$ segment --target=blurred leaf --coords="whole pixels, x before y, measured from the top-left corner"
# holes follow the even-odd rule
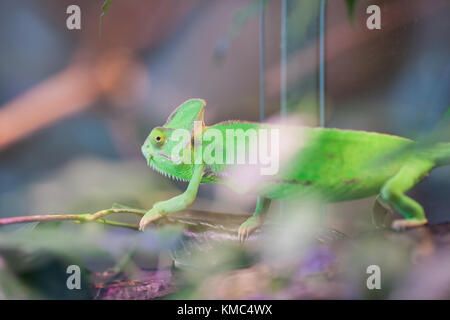
[[[105,0],[101,8],[102,12],[101,14],[101,18],[103,18],[106,13],[109,9],[110,6],[114,0]]]
[[[4,252],[19,252],[18,255],[29,256],[38,255],[43,252],[47,252],[65,259],[72,260],[78,260],[91,257],[109,260],[124,256],[122,254],[131,248],[135,248],[138,242],[137,248],[143,255],[153,255],[163,250],[167,250],[173,246],[179,239],[181,232],[178,228],[168,226],[163,228],[154,229],[143,232],[136,232],[132,230],[125,230],[122,228],[106,228],[102,225],[92,224],[75,225],[71,223],[67,224],[62,223],[60,228],[44,228],[37,230],[20,232],[0,232],[0,253],[4,256]],[[18,263],[22,265],[28,263],[23,259],[17,259]]]
[[[113,209],[126,209],[137,210],[141,210],[143,209],[136,208],[129,206],[117,203],[113,203],[112,207],[110,208]]]
[[[22,232],[29,231],[34,229],[38,226],[40,222],[32,222],[28,223],[23,223],[19,225],[15,231],[16,232]]]
[[[101,8],[102,12],[100,16],[99,27],[99,34],[101,34],[101,31],[103,19],[106,13],[109,9],[110,6],[114,0],[105,0]]]
[[[36,222],[36,223],[33,229],[34,230],[49,229],[53,229],[57,228],[61,225],[62,221],[49,221],[45,222]]]
[[[355,10],[357,0],[345,0],[347,7],[349,18],[352,23],[354,22]]]
[[[28,296],[30,291],[26,285],[5,265],[2,257],[0,255],[0,300],[11,299],[24,299]]]

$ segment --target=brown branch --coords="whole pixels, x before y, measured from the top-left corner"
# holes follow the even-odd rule
[[[57,214],[53,215],[43,215],[21,216],[15,217],[1,218],[0,221],[0,225],[4,225],[20,223],[35,222],[39,221],[46,222],[54,221],[67,220],[77,220],[79,216],[80,215],[72,215]]]

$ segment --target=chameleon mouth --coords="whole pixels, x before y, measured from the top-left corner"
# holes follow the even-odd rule
[[[189,182],[188,180],[181,178],[175,176],[166,172],[165,172],[157,167],[154,163],[149,160],[148,163],[148,164],[152,169],[165,176],[166,177],[170,178],[170,179],[178,181]]]
[[[155,154],[163,157],[168,160],[173,161],[173,159],[169,156],[165,154],[159,152],[155,153]]]
[[[145,156],[147,161],[147,165],[150,166],[151,166],[151,161],[154,155],[162,156],[164,158],[168,160],[173,161],[170,157],[162,153],[156,152],[158,153],[149,153],[147,157],[147,155]]]

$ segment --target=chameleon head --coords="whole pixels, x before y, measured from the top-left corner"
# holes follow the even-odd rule
[[[167,148],[166,142],[168,139],[167,134],[163,127],[155,127],[151,132],[142,146],[141,150],[145,158],[148,165],[152,165],[152,158],[154,162],[160,157],[167,158],[169,161],[170,157],[164,152]]]
[[[178,156],[173,155],[173,150],[180,142],[170,138],[173,135],[174,129],[170,129],[162,127],[157,127],[153,129],[141,148],[143,154],[146,159],[147,164],[154,169],[164,175],[177,180],[187,180],[190,178],[187,174],[189,171],[189,164],[183,163]],[[191,144],[185,144],[185,148],[189,148]]]
[[[183,149],[193,149],[190,137],[193,131],[195,121],[203,121],[203,113],[205,101],[201,99],[190,99],[179,106],[169,117],[166,123],[161,127],[155,127],[151,132],[145,141],[141,149],[143,154],[146,159],[148,165],[165,175],[176,179],[189,180],[192,169],[192,165],[187,161],[178,156],[179,152]],[[180,129],[189,134],[180,149],[180,130],[176,129]]]

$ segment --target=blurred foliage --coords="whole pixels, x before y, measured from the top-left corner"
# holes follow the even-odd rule
[[[178,272],[179,286],[178,290],[166,298],[185,299],[315,299],[319,298],[370,299],[385,299],[392,298],[402,291],[419,254],[431,254],[426,234],[419,232],[415,235],[401,234],[386,230],[374,230],[361,233],[351,238],[331,230],[324,229],[320,226],[319,207],[297,203],[288,207],[282,218],[274,216],[265,226],[257,241],[251,241],[244,246],[239,245],[233,241],[219,242],[206,235],[184,239],[184,244],[177,249]],[[367,268],[371,265],[379,266],[382,271],[381,290],[369,290],[367,286],[368,273]],[[446,261],[448,255],[440,249],[434,256],[433,268],[442,261]],[[433,293],[423,288],[422,296],[427,296]],[[441,298],[446,297],[445,293],[439,292]],[[426,274],[419,275],[422,279]]]
[[[131,280],[128,286],[140,286],[141,270],[167,270],[173,263],[167,260],[169,250],[176,267],[172,271],[177,289],[164,298],[171,299],[303,299],[308,298],[383,299],[401,297],[410,281],[412,266],[422,254],[433,255],[432,265],[421,265],[429,271],[448,260],[448,250],[430,251],[429,243],[425,234],[419,230],[415,234],[397,233],[387,230],[366,231],[350,238],[336,231],[324,229],[320,221],[320,208],[315,204],[289,204],[283,217],[272,214],[261,232],[242,246],[235,236],[217,238],[217,231],[208,230],[192,232],[170,225],[158,229],[152,228],[145,233],[94,224],[78,225],[66,221],[58,225],[42,224],[31,230],[27,229],[11,232],[0,231],[0,298],[83,299],[92,298],[95,294],[92,275],[119,266],[126,278],[119,281]],[[66,267],[73,264],[80,266],[82,271],[82,291],[71,291],[66,289]],[[369,265],[378,265],[382,271],[381,290],[368,290],[366,284],[368,276],[367,269]],[[441,298],[447,297],[444,292],[430,291],[425,282],[416,290],[421,290],[420,297],[438,293]],[[428,273],[414,271],[416,281],[422,279]],[[150,277],[145,281],[160,281]]]
[[[349,17],[352,22],[354,21],[355,9],[356,4],[358,0],[345,0],[347,7]]]
[[[108,11],[111,5],[114,0],[105,0],[101,7],[101,11],[102,11],[99,18],[99,33],[101,36],[102,26],[103,20],[105,15]]]
[[[110,6],[114,0],[105,0],[101,7],[102,13],[101,12],[100,19],[102,20],[105,15],[109,9],[110,7]]]
[[[75,264],[80,266],[84,275],[114,267],[128,251],[135,250],[143,266],[154,267],[161,248],[168,251],[167,241],[174,243],[173,232],[139,233],[133,230],[111,227],[90,223],[79,225],[72,222],[62,222],[56,221],[18,225],[3,226],[0,231],[0,296],[10,299],[24,298],[67,299],[92,298],[91,285],[88,275],[83,277],[82,290],[67,290],[66,285],[67,275],[65,271],[68,265]],[[55,171],[49,176],[25,188],[14,192],[28,200],[30,214],[59,212],[63,213],[78,212],[92,212],[93,208],[103,209],[118,201],[128,205],[113,204],[113,208],[122,208],[131,206],[149,208],[158,200],[172,196],[177,193],[171,182],[139,162],[122,162],[93,158],[80,158]],[[111,215],[111,220],[137,224],[139,216],[127,214]],[[15,198],[10,191],[9,197],[3,197],[1,204],[4,209],[14,205]],[[2,210],[3,216],[11,211]]]
[[[143,233],[111,227],[106,228],[95,224],[90,224],[79,226],[72,223],[64,222],[56,226],[51,224],[39,229],[11,232],[0,232],[0,294],[9,299],[27,298],[65,299],[92,298],[90,273],[96,271],[103,271],[120,263],[123,256],[132,250],[134,255],[139,257],[140,267],[145,268],[155,268],[158,264],[158,258],[162,252],[166,252],[176,244],[181,232],[180,228],[163,228]],[[82,270],[82,290],[68,290],[66,284],[67,276],[66,270],[69,265],[78,265]],[[128,265],[133,262],[128,261]]]

